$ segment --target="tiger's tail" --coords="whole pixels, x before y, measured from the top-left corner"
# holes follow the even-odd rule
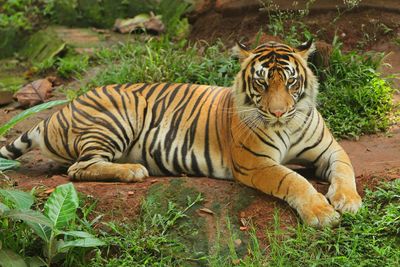
[[[16,159],[30,150],[38,146],[40,142],[43,128],[43,121],[24,133],[12,142],[7,145],[3,146],[0,150],[0,157],[7,159],[12,159],[10,160]]]

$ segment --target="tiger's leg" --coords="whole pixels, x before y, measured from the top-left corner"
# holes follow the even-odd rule
[[[289,205],[296,209],[303,221],[307,224],[318,227],[329,226],[334,226],[339,222],[340,216],[328,202],[326,198],[322,194],[318,193],[314,187],[303,177],[294,171],[284,166],[278,164],[271,160],[271,161],[251,171],[241,171],[241,173],[235,173],[235,177],[241,182],[249,186],[260,190],[263,192],[287,201]]]
[[[320,159],[317,170],[317,175],[324,179],[326,179],[331,183],[326,197],[328,198],[335,209],[341,212],[350,212],[355,213],[360,207],[362,202],[356,188],[354,171],[349,158],[347,154],[339,144],[334,140],[333,143]]]
[[[85,150],[88,152],[81,154],[77,161],[77,162],[70,166],[68,170],[68,174],[73,180],[90,181],[110,181],[133,182],[139,182],[144,180],[144,178],[150,176],[147,170],[143,165],[139,164],[125,163],[126,164],[114,163],[110,160],[116,160],[121,156],[120,153],[116,153],[105,150],[95,149],[97,150]]]
[[[122,164],[109,162],[99,158],[94,158],[89,160],[83,161],[79,161],[72,165],[68,170],[68,174],[73,180],[90,181],[109,181],[132,182],[141,182],[145,178],[149,176],[147,169],[143,165],[139,164]]]

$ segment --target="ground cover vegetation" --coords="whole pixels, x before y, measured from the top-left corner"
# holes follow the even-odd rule
[[[28,193],[10,189],[0,189],[0,265],[5,266],[11,262],[17,266],[126,266],[195,266],[199,265],[224,266],[398,266],[400,262],[400,181],[384,183],[373,191],[367,190],[362,209],[355,216],[345,214],[339,228],[318,230],[299,224],[282,230],[278,211],[273,223],[265,229],[266,248],[259,239],[254,228],[248,230],[249,240],[245,256],[239,255],[235,248],[236,233],[231,229],[235,227],[229,223],[228,237],[221,237],[199,254],[191,255],[187,244],[177,237],[176,232],[192,227],[191,232],[201,231],[201,225],[192,225],[188,215],[196,210],[203,197],[191,191],[183,205],[168,200],[160,206],[160,199],[148,198],[143,202],[139,217],[129,222],[102,221],[102,215],[95,211],[96,201],[84,196],[78,197],[72,185],[56,188],[46,201],[41,189],[37,188]],[[137,37],[133,41],[97,50],[93,55],[73,54],[36,67],[42,72],[54,70],[62,77],[82,78],[87,70],[97,66],[100,70],[80,90],[71,90],[66,86],[62,89],[71,100],[91,88],[105,84],[134,82],[178,82],[230,86],[239,68],[237,60],[231,56],[230,49],[220,42],[214,44],[188,42],[182,35],[188,24],[180,18],[188,6],[184,4],[174,12],[169,1],[163,1],[158,10],[163,13],[168,30],[167,35],[147,38]],[[377,70],[383,55],[355,52],[342,53],[340,39],[335,39],[328,69],[314,70],[321,78],[319,108],[333,132],[339,138],[354,137],[387,129],[390,124],[389,115],[393,106],[391,102],[393,91],[387,78],[380,75]],[[37,17],[46,16],[52,21],[61,21],[57,14],[58,7],[73,11],[80,6],[82,2],[68,9],[64,6],[76,1],[48,1],[43,15],[35,15],[38,11],[29,9],[45,1],[7,0],[0,18],[0,25],[17,26],[22,30],[31,30]],[[304,23],[294,23],[289,29],[283,22],[297,18],[283,13],[270,14],[269,33],[286,37],[284,41],[294,45],[313,36]],[[99,9],[98,13],[81,15],[88,18],[88,25],[95,25],[95,18],[103,12]],[[14,162],[2,162],[0,172],[18,164]],[[7,131],[16,120],[3,126],[0,131]],[[61,215],[64,207],[67,216],[54,216],[56,209]],[[149,7],[144,7],[137,12],[147,12]],[[34,15],[24,17],[27,12]],[[88,13],[90,8],[82,7]],[[60,204],[64,199],[66,207]]]

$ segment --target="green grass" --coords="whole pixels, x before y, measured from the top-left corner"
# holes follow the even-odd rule
[[[187,223],[190,218],[186,215],[195,211],[194,206],[203,200],[200,195],[194,196],[192,193],[193,198],[187,197],[185,203],[174,203],[165,199],[161,200],[157,197],[148,197],[142,205],[142,209],[139,218],[130,223],[112,222],[106,224],[106,230],[102,231],[101,235],[106,243],[106,247],[98,251],[91,261],[90,266],[186,266],[190,263],[199,262],[205,258],[189,250],[189,246],[182,241],[186,236],[190,235]],[[182,236],[176,236],[177,232],[181,232]],[[186,227],[186,232],[181,231]],[[179,198],[187,196],[180,195]]]
[[[394,91],[391,87],[388,81],[388,77],[384,78],[377,71],[384,54],[374,53],[369,53],[359,54],[355,52],[350,52],[346,54],[342,53],[339,44],[334,44],[333,53],[330,60],[330,68],[322,71],[322,75],[327,78],[320,84],[319,105],[319,109],[335,136],[340,137],[354,137],[368,133],[373,133],[387,129],[391,122],[389,118],[389,114],[393,108],[392,97]]]
[[[98,63],[104,66],[103,70],[93,79],[93,85],[97,86],[116,83],[159,82],[193,83],[226,86],[230,86],[233,80],[233,75],[239,71],[239,67],[236,61],[232,58],[227,50],[221,42],[211,46],[196,44],[187,46],[186,41],[172,42],[167,38],[158,39],[154,38],[144,43],[140,41],[133,42],[102,50],[97,53]]]
[[[276,212],[272,225],[266,229],[265,234],[268,245],[266,249],[262,247],[253,230],[249,233],[251,242],[248,248],[248,256],[238,259],[233,250],[228,258],[215,254],[210,257],[210,266],[330,266],[399,266],[400,262],[400,179],[393,182],[383,184],[374,191],[367,190],[362,209],[355,215],[344,214],[340,227],[333,229],[328,228],[321,230],[299,224],[295,227],[282,230],[278,212]]]

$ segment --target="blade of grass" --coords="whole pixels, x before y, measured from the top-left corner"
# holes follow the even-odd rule
[[[9,121],[7,123],[0,127],[0,136],[3,136],[10,129],[16,124],[30,116],[43,110],[59,105],[64,104],[68,102],[68,100],[56,100],[48,102],[47,102],[30,108],[22,112],[15,116]]]

